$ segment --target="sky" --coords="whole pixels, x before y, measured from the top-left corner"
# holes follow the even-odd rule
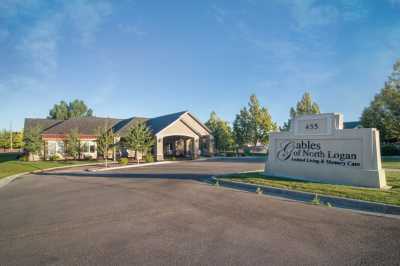
[[[256,94],[262,105],[268,108],[274,121],[281,125],[288,119],[290,107],[295,105],[305,91],[309,91],[323,112],[342,112],[346,121],[357,120],[374,96],[382,87],[396,60],[400,58],[400,0],[337,0],[333,1],[304,0],[164,1],[101,0],[97,1],[73,0],[65,1],[20,0],[0,0],[0,128],[22,129],[25,117],[45,118],[54,104],[62,100],[83,99],[97,116],[124,118],[135,116],[152,117],[184,110],[188,110],[203,121],[207,120],[211,111],[215,111],[222,119],[232,122],[241,108],[246,105],[251,94]]]

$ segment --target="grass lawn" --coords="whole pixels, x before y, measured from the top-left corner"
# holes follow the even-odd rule
[[[93,162],[97,161],[48,161],[28,162],[20,161],[16,159],[17,155],[15,154],[0,154],[0,179],[5,177],[24,172],[28,172],[32,171],[55,167],[71,165],[76,165]]]
[[[395,157],[391,158],[388,157],[384,158],[383,159],[382,167],[386,169],[399,169],[400,171],[400,157]]]
[[[225,176],[221,176],[218,178],[226,179],[234,181],[243,182],[259,185],[264,185],[274,187],[289,189],[321,194],[337,196],[356,199],[385,203],[389,204],[400,205],[400,171],[391,171],[389,170],[385,172],[388,185],[393,187],[389,190],[383,190],[368,188],[363,188],[340,185],[335,185],[312,182],[282,178],[264,176],[259,172],[240,174]],[[400,159],[393,160],[384,162],[384,168],[400,169]]]

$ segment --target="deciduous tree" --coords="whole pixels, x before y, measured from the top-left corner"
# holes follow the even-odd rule
[[[382,142],[388,143],[399,142],[400,140],[400,59],[393,65],[393,71],[389,77],[387,82],[385,82],[384,86],[378,94],[376,94],[373,100],[368,107],[364,109],[361,118],[361,123],[364,127],[371,128],[377,128],[380,132]]]
[[[114,141],[115,135],[107,120],[106,121],[102,127],[97,128],[96,132],[97,140],[97,152],[101,155],[102,155],[105,161],[106,167],[108,166],[108,153],[110,149],[113,145],[115,145]]]
[[[309,92],[305,92],[302,97],[300,101],[297,102],[296,108],[292,107],[290,110],[290,118],[287,123],[286,121],[284,124],[282,128],[280,130],[285,131],[289,130],[290,124],[290,120],[297,116],[301,115],[314,114],[320,114],[320,110],[319,105],[315,102],[313,102],[311,95]]]
[[[73,129],[68,133],[67,140],[67,154],[75,159],[79,158],[81,151],[80,141],[79,137],[79,133],[78,129]]]
[[[248,108],[250,116],[250,135],[251,141],[253,145],[257,145],[259,143],[263,144],[267,144],[269,140],[269,133],[277,129],[277,125],[273,122],[270,114],[267,108],[261,106],[256,96],[257,95],[252,94],[250,98],[249,105],[248,103]]]
[[[125,144],[127,147],[135,152],[135,157],[137,161],[138,164],[139,162],[139,158],[138,153],[140,152],[143,154],[149,152],[150,152],[151,148],[154,144],[155,143],[154,138],[150,130],[146,125],[144,122],[138,122],[138,123],[131,127],[126,137],[125,138]]]
[[[214,138],[214,142],[216,150],[218,151],[222,151],[224,152],[232,149],[234,144],[234,141],[232,129],[229,124],[229,123],[219,118],[215,112],[212,112],[209,119],[205,124],[211,131]]]
[[[67,102],[61,100],[59,104],[55,104],[53,108],[49,111],[49,118],[55,119],[64,120],[75,117],[83,117],[92,116],[93,114],[93,110],[87,107],[87,105],[81,100],[76,99],[69,103],[65,103]]]
[[[250,115],[246,107],[245,107],[240,110],[239,114],[237,114],[233,124],[233,133],[235,141],[236,147],[239,148],[246,144],[250,143],[251,139],[251,120]]]

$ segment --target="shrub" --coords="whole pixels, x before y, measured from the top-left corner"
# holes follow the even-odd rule
[[[84,158],[86,160],[94,160],[94,157],[91,155],[85,155]]]
[[[49,159],[51,161],[56,161],[61,159],[61,156],[58,154],[54,154],[50,156]]]
[[[391,156],[400,155],[400,147],[399,147],[394,144],[383,144],[381,148],[381,155],[386,156]]]
[[[172,161],[176,161],[176,157],[174,156],[172,156],[171,159]]]
[[[120,158],[119,161],[119,163],[123,165],[127,165],[129,163],[128,158],[123,157],[125,158]]]
[[[154,159],[151,153],[147,153],[144,159],[146,163],[149,163],[154,162]]]
[[[19,156],[18,160],[20,161],[24,161],[25,162],[29,161],[29,156],[30,155],[27,154]]]
[[[247,147],[245,148],[244,149],[244,153],[243,151],[244,155],[245,156],[251,156],[252,154],[251,150],[249,150],[251,149]]]

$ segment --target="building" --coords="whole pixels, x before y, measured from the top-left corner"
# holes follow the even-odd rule
[[[343,124],[343,128],[346,129],[362,128],[361,122],[359,121],[351,121],[347,122],[344,122]]]
[[[183,157],[195,159],[201,155],[205,156],[209,156],[213,155],[213,137],[210,130],[194,116],[186,111],[185,111],[152,118],[134,117],[126,119],[91,117],[72,118],[67,120],[25,118],[24,130],[35,127],[40,127],[43,144],[43,148],[41,152],[41,157],[47,159],[56,154],[62,157],[67,157],[66,152],[68,134],[75,129],[78,132],[81,145],[81,151],[80,158],[97,158],[97,129],[106,127],[113,130],[116,136],[114,141],[116,143],[122,138],[126,136],[130,128],[139,122],[144,122],[151,131],[155,139],[155,144],[152,149],[152,153],[157,160],[163,160],[167,157]],[[133,157],[134,153],[128,150],[118,149],[113,152],[112,156],[120,156]]]

